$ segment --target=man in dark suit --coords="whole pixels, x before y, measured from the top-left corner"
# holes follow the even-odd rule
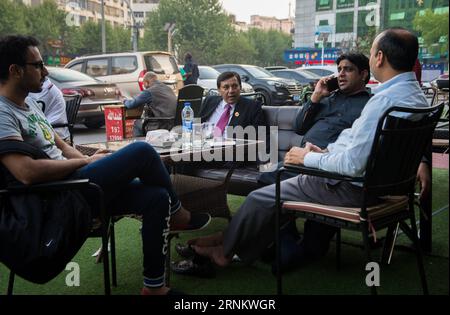
[[[264,126],[265,122],[261,105],[255,101],[241,96],[241,79],[238,73],[234,72],[223,72],[217,79],[217,86],[220,96],[210,96],[205,99],[200,110],[201,121],[215,124],[215,135],[224,137],[231,136],[227,134],[226,126],[233,127],[240,126],[244,128],[248,126],[254,126],[257,131],[258,126]]]

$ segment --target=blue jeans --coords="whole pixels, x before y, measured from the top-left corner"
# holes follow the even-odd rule
[[[104,158],[81,168],[75,172],[75,177],[88,179],[102,188],[105,196],[105,207],[112,215],[131,214],[137,214],[142,215],[142,230],[144,278],[144,285],[151,287],[162,287],[165,283],[164,263],[168,248],[167,235],[168,237],[170,215],[175,213],[181,208],[181,204],[173,189],[169,175],[158,154],[151,145],[144,142],[135,142]]]

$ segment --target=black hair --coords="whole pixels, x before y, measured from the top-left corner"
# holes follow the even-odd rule
[[[231,71],[227,71],[220,74],[217,79],[217,88],[220,89],[221,82],[222,82],[231,78],[234,77],[238,80],[239,86],[242,87],[241,79],[239,74],[236,72]]]
[[[184,59],[186,62],[192,60],[192,54],[190,52],[186,52],[184,58]]]
[[[382,51],[386,57],[387,60],[394,70],[401,71],[412,71],[418,56],[418,51],[419,45],[417,36],[408,30],[401,28],[389,28],[381,33],[377,43],[377,51]]]
[[[337,66],[343,60],[347,60],[353,64],[357,67],[360,73],[365,70],[367,70],[368,74],[366,78],[366,84],[369,82],[370,78],[370,68],[369,61],[368,57],[361,53],[353,52],[349,53],[347,53],[340,55],[336,61]]]
[[[0,82],[8,81],[9,73],[9,67],[14,64],[23,66],[26,62],[27,48],[31,46],[37,47],[39,45],[39,41],[33,37],[29,36],[15,35],[11,35],[0,38]]]

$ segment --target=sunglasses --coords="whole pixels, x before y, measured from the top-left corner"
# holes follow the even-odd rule
[[[27,65],[31,65],[35,67],[37,69],[43,70],[44,68],[44,62],[42,61],[38,61],[40,62],[26,63],[24,64]]]

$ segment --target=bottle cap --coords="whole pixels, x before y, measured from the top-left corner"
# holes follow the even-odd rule
[[[185,101],[184,106],[191,106],[191,103],[190,102],[186,102]]]

